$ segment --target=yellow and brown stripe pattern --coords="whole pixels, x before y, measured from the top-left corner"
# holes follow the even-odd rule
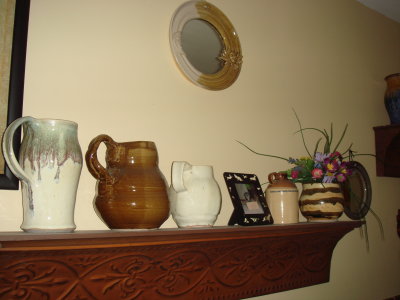
[[[311,184],[303,184],[303,190],[300,199],[300,209],[302,214],[309,221],[335,221],[341,216],[344,210],[343,203],[344,205],[344,198],[339,184],[335,183],[313,183]]]

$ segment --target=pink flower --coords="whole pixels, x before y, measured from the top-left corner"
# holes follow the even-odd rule
[[[337,158],[341,160],[342,158],[342,156],[340,152],[336,151],[330,154],[330,158],[335,159]]]
[[[337,174],[336,177],[337,181],[340,182],[344,182],[346,180],[346,176],[343,174]]]
[[[299,173],[300,172],[296,170],[292,170],[291,173],[291,177],[294,179],[298,178]]]
[[[317,179],[322,178],[323,174],[323,171],[321,169],[317,168],[316,168],[311,171],[312,177],[312,178]]]

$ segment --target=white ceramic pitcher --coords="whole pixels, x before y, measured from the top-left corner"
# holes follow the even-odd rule
[[[175,161],[172,165],[172,183],[169,189],[169,196],[171,213],[174,220],[179,227],[208,227],[213,226],[219,214],[221,206],[221,193],[218,184],[214,178],[212,166],[193,166],[186,162],[182,161]]]
[[[21,229],[28,232],[70,232],[76,228],[74,221],[74,212],[77,188],[82,167],[82,154],[77,135],[77,124],[72,121],[44,119],[38,119],[31,117],[24,117],[16,120],[9,125],[4,134],[3,141],[3,151],[5,159],[12,173],[22,181],[23,220]],[[15,157],[12,144],[15,130],[23,124],[24,135],[20,149],[19,163]]]

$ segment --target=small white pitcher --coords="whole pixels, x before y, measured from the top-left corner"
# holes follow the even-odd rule
[[[74,212],[77,189],[81,171],[83,158],[77,135],[77,129],[78,125],[74,122],[62,120],[38,119],[31,117],[24,117],[16,120],[9,125],[4,134],[3,141],[3,151],[5,159],[12,173],[22,181],[23,222],[20,228],[28,232],[70,232],[75,229]],[[24,135],[20,149],[19,163],[16,159],[12,144],[15,131],[22,124]]]
[[[219,214],[221,206],[221,193],[218,184],[214,178],[212,166],[193,166],[186,162],[182,161],[175,161],[172,165],[172,183],[169,189],[169,196],[171,213],[174,220],[179,227],[209,227],[213,226]]]

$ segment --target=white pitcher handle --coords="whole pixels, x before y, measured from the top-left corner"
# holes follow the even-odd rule
[[[182,192],[187,190],[184,184],[183,177],[183,175],[184,171],[191,168],[191,165],[184,161],[174,161],[172,165],[172,185],[175,191],[178,192]]]
[[[16,157],[15,158],[15,153],[13,147],[13,137],[16,129],[24,123],[30,121],[34,120],[34,118],[27,116],[29,117],[25,117],[19,118],[12,122],[7,128],[4,133],[2,145],[4,158],[8,165],[12,173],[20,180],[30,184],[30,181],[24,170],[23,170]]]

